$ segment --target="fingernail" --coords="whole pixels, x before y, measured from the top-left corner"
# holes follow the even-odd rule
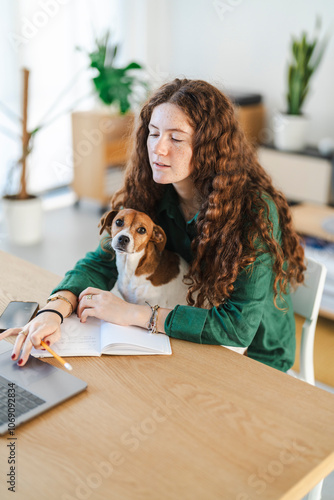
[[[51,341],[47,340],[44,342],[49,346],[50,346],[50,342]]]
[[[11,358],[13,361],[16,357],[16,354],[12,354]]]
[[[21,365],[23,363],[23,359],[21,359],[18,361],[18,365]]]

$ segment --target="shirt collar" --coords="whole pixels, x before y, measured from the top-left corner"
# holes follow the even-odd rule
[[[168,217],[175,219],[177,221],[181,219],[184,225],[184,218],[181,211],[179,207],[179,201],[178,196],[172,184],[168,184],[162,198],[158,205],[157,212],[158,217],[162,212],[166,211]],[[186,222],[187,225],[191,225],[197,220],[199,212],[197,212],[194,217],[190,220]]]

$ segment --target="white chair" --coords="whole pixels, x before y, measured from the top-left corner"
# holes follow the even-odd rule
[[[315,330],[322,296],[324,287],[327,270],[324,265],[310,258],[306,259],[307,266],[304,283],[291,293],[291,296],[294,312],[305,318],[302,328],[300,355],[300,371],[297,377],[313,385],[315,381],[314,376],[314,368],[313,355]]]
[[[324,265],[308,257],[304,284],[299,286],[291,295],[294,312],[305,318],[302,328],[301,344],[300,351],[300,371],[297,377],[313,385],[315,384],[314,373],[314,363],[313,358],[315,330],[322,296],[324,287],[327,270]],[[322,480],[318,485],[314,487],[307,497],[307,500],[321,500]]]

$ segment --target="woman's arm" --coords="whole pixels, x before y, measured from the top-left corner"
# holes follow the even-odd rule
[[[116,282],[118,274],[116,265],[116,261],[112,254],[106,252],[99,246],[95,251],[87,253],[85,257],[77,262],[73,269],[67,272],[64,278],[52,292],[53,294],[61,290],[70,290],[75,296],[79,296],[81,292],[89,286],[104,290],[111,290]]]
[[[24,366],[29,357],[32,347],[41,348],[40,341],[43,339],[50,345],[58,341],[61,337],[61,329],[60,331],[61,318],[56,314],[51,311],[53,310],[60,312],[64,318],[70,313],[71,307],[69,303],[61,299],[48,302],[41,310],[52,310],[37,316],[26,325],[17,325],[17,328],[8,329],[0,335],[0,340],[11,335],[17,335],[11,358],[18,361],[19,366]],[[111,289],[117,279],[117,272],[115,260],[111,254],[103,251],[100,245],[95,252],[90,252],[82,259],[78,262],[72,270],[67,273],[65,277],[51,293],[52,295],[56,292],[69,300],[75,312],[78,302],[78,296],[83,289],[90,285],[95,285],[105,289]]]
[[[208,309],[185,306],[178,306],[167,316],[165,325],[166,333],[172,337],[183,339],[198,343],[221,345],[236,347],[248,347],[252,341],[260,325],[266,307],[274,308],[273,299],[273,277],[272,262],[268,253],[258,257],[253,265],[241,271],[234,285],[234,290],[230,298],[219,306]]]
[[[81,322],[85,323],[88,317],[94,317],[124,326],[138,326],[144,328],[148,328],[149,321],[152,313],[150,305],[139,305],[130,303],[110,292],[91,287],[89,287],[80,294],[77,312]],[[157,319],[157,328],[160,333],[165,333],[164,327],[165,319],[172,309],[159,308]]]
[[[296,345],[295,340],[295,322],[291,299],[289,294],[283,296],[283,300],[277,297],[277,307],[275,307],[273,286],[274,276],[272,265],[272,260],[268,254],[264,254],[256,260],[254,265],[242,271],[235,282],[235,289],[230,298],[219,306],[207,310],[188,306],[177,306],[167,316],[165,323],[166,334],[172,337],[203,344],[213,344],[231,347],[247,347],[248,356],[282,371],[287,371],[294,363]]]
[[[247,347],[251,342],[259,326],[267,296],[272,294],[273,273],[270,256],[266,254],[258,258],[253,267],[241,272],[235,284],[235,290],[231,298],[220,306],[208,309],[177,305],[173,310],[165,308],[159,308],[157,326],[159,332],[166,333],[172,337],[194,342],[229,346],[234,347]],[[138,305],[129,303],[116,296],[111,292],[88,286],[79,296],[79,302],[77,313],[83,323],[90,316],[121,325],[132,325],[147,328],[148,323],[151,316],[151,308],[147,305]]]
[[[42,339],[50,345],[59,340],[61,336],[60,326],[61,322],[59,315],[51,311],[59,311],[64,318],[71,312],[72,308],[75,310],[77,305],[77,297],[71,292],[66,290],[62,290],[59,295],[61,295],[69,300],[71,304],[61,299],[51,301],[39,310],[48,310],[32,319],[29,323],[13,328],[7,330],[0,335],[0,340],[13,335],[17,335],[12,354],[12,360],[18,360],[19,366],[24,366],[29,357],[32,347],[39,349],[42,347],[40,343]],[[19,332],[25,332],[24,334]]]

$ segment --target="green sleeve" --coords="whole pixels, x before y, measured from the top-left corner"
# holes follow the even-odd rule
[[[269,254],[263,254],[257,258],[254,264],[244,269],[239,275],[235,283],[235,287],[231,297],[219,306],[209,309],[205,309],[188,306],[177,306],[168,315],[165,322],[165,330],[168,336],[198,343],[224,345],[238,347],[249,347],[258,329],[266,307],[273,302],[273,279],[272,260]]]
[[[93,287],[105,290],[111,290],[117,279],[116,259],[110,253],[103,251],[100,246],[93,252],[88,252],[84,258],[78,261],[73,269],[67,272],[64,278],[52,292],[53,293],[62,290],[69,290],[77,296],[85,289],[88,287]]]

